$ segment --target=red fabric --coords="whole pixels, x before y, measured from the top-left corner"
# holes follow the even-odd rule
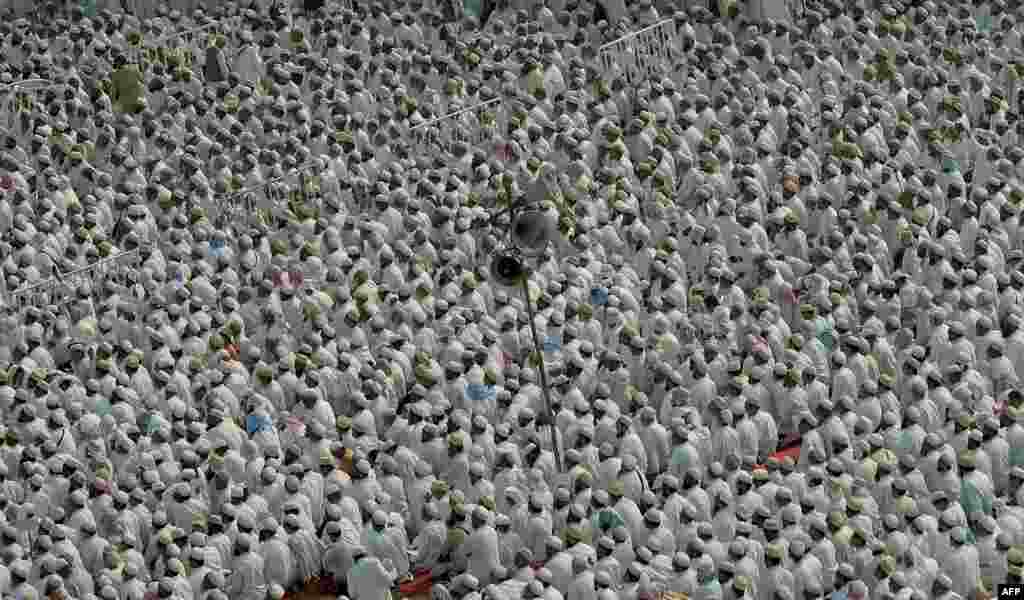
[[[791,457],[795,461],[799,460],[800,452],[800,447],[798,444],[797,446],[789,447],[770,455],[780,461],[783,461],[787,457]]]
[[[787,457],[791,457],[795,461],[799,460],[801,444],[801,439],[799,435],[788,436],[783,442],[783,448],[769,456],[781,462]],[[765,465],[755,465],[754,469],[760,469],[765,468]]]
[[[400,584],[399,589],[402,596],[409,596],[430,591],[432,586],[432,573],[428,570],[418,570],[415,574],[412,580]]]
[[[496,155],[499,160],[506,162],[513,159],[511,145],[506,143],[502,143],[497,145],[496,151]]]
[[[338,594],[339,589],[333,577],[324,577],[319,580],[319,590],[321,594],[336,597]]]
[[[304,279],[304,272],[297,270],[293,271],[275,273],[273,277],[273,283],[276,288],[294,288],[302,286]]]
[[[796,446],[798,449],[801,444],[802,439],[799,433],[794,433],[784,438],[780,446],[781,449],[784,450]]]

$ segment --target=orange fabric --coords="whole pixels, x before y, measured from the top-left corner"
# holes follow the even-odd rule
[[[314,578],[306,582],[303,590],[297,592],[284,594],[285,600],[334,600],[337,596],[337,589],[333,581],[329,578]]]
[[[353,469],[353,459],[354,455],[351,449],[346,448],[344,451],[344,455],[340,457],[340,461],[339,468],[348,475],[351,476]]]

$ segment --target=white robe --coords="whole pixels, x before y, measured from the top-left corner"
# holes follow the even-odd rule
[[[500,556],[499,537],[495,529],[490,525],[484,525],[473,531],[465,542],[465,552],[469,559],[468,572],[482,581],[488,580],[496,568],[501,565]]]
[[[409,560],[405,545],[397,531],[385,529],[384,533],[379,533],[374,528],[367,532],[366,548],[368,552],[383,561],[390,561],[399,574],[409,573]]]
[[[267,585],[278,584],[286,588],[295,583],[295,574],[293,568],[293,554],[285,541],[277,536],[262,543],[259,549],[259,553],[263,560],[265,567],[264,572]]]
[[[233,71],[239,78],[242,82],[252,86],[256,86],[264,69],[263,61],[259,54],[259,50],[255,45],[251,45],[241,51],[241,53],[235,58]]]
[[[229,583],[230,597],[245,600],[265,600],[267,588],[265,583],[263,559],[251,552],[235,558],[232,564],[232,571]]]
[[[348,590],[351,600],[384,600],[390,597],[390,591],[395,575],[394,571],[388,570],[380,560],[374,557],[368,557],[362,559],[350,569],[347,579],[348,583]]]
[[[293,578],[297,578],[304,583],[319,573],[320,569],[323,549],[320,541],[309,530],[299,530],[289,536],[288,545],[294,557],[294,567],[297,572],[293,574]]]

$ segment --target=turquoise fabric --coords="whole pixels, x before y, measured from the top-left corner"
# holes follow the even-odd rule
[[[1011,467],[1020,466],[1024,466],[1024,448],[1011,448],[1009,454],[1009,462]]]
[[[992,508],[992,501],[981,494],[979,490],[968,480],[962,480],[961,485],[960,502],[966,515],[978,512],[986,514],[991,514]]]
[[[609,531],[617,527],[625,526],[625,523],[621,516],[614,510],[605,509],[596,514],[592,519],[592,524],[595,529],[601,531]]]
[[[483,0],[464,0],[463,5],[464,13],[468,16],[472,16],[478,19],[482,16],[483,10]]]
[[[898,444],[898,450],[906,452],[912,450],[914,446],[914,440],[912,432],[909,430],[904,430],[899,437]]]
[[[680,469],[684,471],[690,467],[690,458],[689,453],[685,447],[680,446],[673,450],[670,460],[670,464],[674,467],[680,467]]]
[[[102,417],[112,414],[112,406],[109,400],[102,398],[99,399],[95,408],[95,412],[97,416]]]
[[[831,353],[835,346],[835,337],[831,325],[825,319],[817,319],[816,324],[816,337],[823,345],[827,351]]]

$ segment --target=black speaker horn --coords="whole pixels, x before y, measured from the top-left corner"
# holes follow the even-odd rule
[[[492,261],[490,269],[493,280],[502,285],[511,287],[521,285],[523,280],[528,276],[528,270],[524,262],[516,253],[507,251],[497,253]]]
[[[527,253],[536,253],[541,252],[558,237],[558,228],[557,220],[553,218],[549,212],[537,210],[528,210],[516,215],[511,225],[511,243],[520,250]]]

